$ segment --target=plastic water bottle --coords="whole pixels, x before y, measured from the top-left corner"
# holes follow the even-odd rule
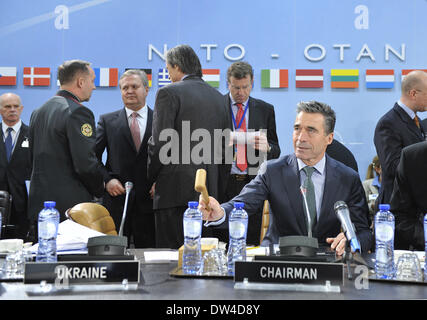
[[[247,212],[243,208],[245,203],[239,202],[235,202],[234,207],[230,215],[229,220],[229,242],[227,258],[228,260],[228,271],[229,275],[234,275],[234,265],[235,261],[246,261],[246,241],[248,221],[248,216]]]
[[[424,282],[427,282],[427,214],[425,214],[424,219],[424,228],[425,246],[425,256],[424,271]]]
[[[58,211],[55,207],[57,203],[54,201],[44,201],[44,208],[40,212],[38,218],[38,251],[36,257],[36,262],[57,262],[57,251],[56,240],[58,231],[59,219],[60,215]]]
[[[393,279],[394,275],[394,244],[395,222],[394,215],[389,210],[391,205],[385,204],[379,204],[379,210],[375,216],[376,254],[375,269],[376,277],[382,279]]]
[[[184,237],[184,244],[182,266],[183,272],[186,274],[201,274],[202,270],[202,261],[201,242],[202,220],[202,214],[200,210],[198,210],[198,201],[189,201],[188,204],[188,209],[184,213],[183,221]]]

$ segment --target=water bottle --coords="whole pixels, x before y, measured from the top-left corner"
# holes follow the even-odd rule
[[[234,275],[234,265],[235,261],[246,261],[246,241],[248,220],[248,216],[247,212],[243,208],[245,203],[239,202],[235,202],[234,207],[230,215],[229,220],[229,242],[227,258],[228,260],[228,271],[229,275]]]
[[[38,218],[38,251],[36,257],[36,262],[57,262],[57,250],[56,241],[58,229],[60,215],[58,211],[55,207],[57,203],[54,201],[44,201],[44,208],[40,212]]]
[[[202,220],[202,214],[200,210],[198,210],[198,201],[189,201],[188,204],[188,209],[184,213],[183,219],[184,239],[184,247],[183,252],[182,267],[184,274],[201,274],[202,270],[202,261],[201,242]]]
[[[427,282],[427,214],[425,214],[424,219],[424,228],[425,246],[425,256],[424,271],[424,282]]]
[[[382,279],[393,279],[394,275],[394,244],[395,222],[394,215],[389,210],[391,205],[385,204],[379,204],[379,210],[375,216],[375,227],[376,245],[375,249],[376,253],[375,269],[376,277]]]

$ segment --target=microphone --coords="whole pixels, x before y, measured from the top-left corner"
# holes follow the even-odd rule
[[[310,214],[307,202],[306,195],[306,189],[302,186],[300,186],[300,190],[303,197],[304,202],[306,210],[305,210],[306,212],[308,224],[307,228],[308,230],[308,237],[312,238],[311,221]]]
[[[361,252],[361,248],[355,232],[354,227],[351,221],[350,216],[349,210],[347,204],[343,201],[337,201],[334,205],[334,210],[337,216],[340,221],[345,234],[348,241],[353,252]]]
[[[127,208],[129,195],[133,187],[133,183],[131,182],[126,182],[125,185],[126,195],[125,199],[125,203],[123,211],[121,223],[119,231],[119,236],[123,236],[123,232],[124,224],[126,217]]]

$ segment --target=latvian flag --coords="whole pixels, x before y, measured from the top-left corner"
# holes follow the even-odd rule
[[[402,71],[401,78],[401,82],[405,77],[405,76],[411,72],[411,71],[420,70],[426,72],[427,72],[427,69],[403,69]]]
[[[331,72],[331,88],[358,88],[359,86],[359,70],[357,69],[332,69]]]
[[[118,84],[118,68],[94,68],[95,76],[95,86],[100,87],[116,87]]]
[[[286,69],[265,69],[261,70],[261,87],[264,88],[287,88],[288,86],[288,70]]]
[[[220,80],[220,69],[202,69],[202,79],[206,82],[211,86],[215,88],[219,88]]]
[[[324,79],[323,76],[323,70],[321,69],[297,69],[296,72],[296,87],[299,88],[322,88]]]
[[[17,69],[16,67],[0,67],[0,85],[3,86],[12,86],[16,85],[16,81]]]
[[[148,80],[148,83],[149,87],[152,87],[152,69],[136,68],[125,68],[125,71],[132,70],[140,70],[145,72],[147,76]]]
[[[159,69],[158,78],[158,86],[161,87],[165,86],[166,85],[171,83],[171,79],[170,81],[168,70],[165,68],[161,68]]]
[[[50,68],[48,67],[24,67],[23,74],[23,84],[26,86],[49,86],[50,84]]]
[[[383,70],[378,69],[374,70],[375,69],[367,69],[366,72],[366,87],[369,89],[386,89],[393,88],[395,79],[394,74],[394,70],[390,69],[381,69]]]

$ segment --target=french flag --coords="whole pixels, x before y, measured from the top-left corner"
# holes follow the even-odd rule
[[[114,87],[118,85],[118,68],[94,68],[95,76],[95,86],[100,87]]]

